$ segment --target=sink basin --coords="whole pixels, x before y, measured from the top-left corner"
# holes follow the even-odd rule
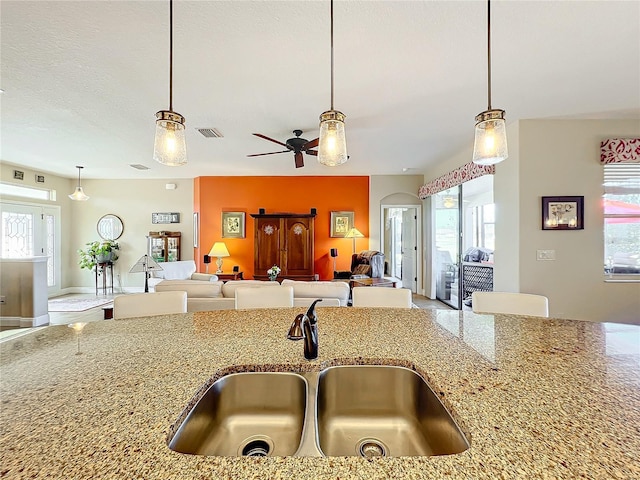
[[[303,431],[307,398],[307,381],[301,375],[281,372],[252,372],[227,375],[216,381],[197,403],[182,423],[169,444],[169,448],[175,451],[192,454],[224,456],[291,456],[299,449]]]
[[[436,395],[420,375],[404,367],[387,366],[359,365],[330,367],[320,373],[317,386],[316,413],[316,423],[318,447],[325,456],[362,456],[366,457],[387,456],[423,456],[461,453],[470,447],[466,438]]]

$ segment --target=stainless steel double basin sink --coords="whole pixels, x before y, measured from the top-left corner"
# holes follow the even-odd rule
[[[257,372],[230,374],[219,379],[210,387],[186,417],[168,444],[171,449],[181,453],[221,456],[345,456],[384,457],[445,455],[459,453],[469,448],[467,439],[431,388],[418,373],[404,367],[380,365],[345,365],[326,368],[319,372],[290,373],[286,372]]]

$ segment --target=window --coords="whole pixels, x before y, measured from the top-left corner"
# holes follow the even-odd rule
[[[3,196],[10,196],[21,197],[39,200],[55,200],[55,191],[24,186],[7,183],[0,183],[0,194]]]
[[[493,250],[495,249],[495,204],[491,203],[473,207],[472,215],[473,227],[473,245]]]
[[[603,200],[604,222],[604,266],[605,274],[611,278],[631,275],[635,278],[640,279],[640,164],[628,163],[604,164],[604,191]]]

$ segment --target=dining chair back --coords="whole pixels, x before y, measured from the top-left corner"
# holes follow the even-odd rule
[[[472,306],[473,312],[480,313],[497,313],[514,314],[543,317],[549,317],[548,297],[540,295],[521,293],[499,292],[487,292],[477,291],[472,293]]]
[[[289,286],[278,286],[274,287],[270,286],[268,287],[238,287],[235,291],[235,307],[237,310],[242,309],[276,308],[279,307],[294,307],[293,287]]]
[[[410,289],[404,288],[374,287],[354,287],[352,290],[352,305],[355,307],[371,307],[394,308],[412,308],[412,293]]]
[[[114,302],[113,315],[115,319],[122,319],[136,317],[141,317],[179,313],[187,313],[187,293],[184,291],[162,291],[164,292],[143,293],[119,295],[114,298]]]

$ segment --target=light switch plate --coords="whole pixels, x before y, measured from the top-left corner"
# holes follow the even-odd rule
[[[556,259],[555,250],[537,250],[537,260],[552,261]]]

